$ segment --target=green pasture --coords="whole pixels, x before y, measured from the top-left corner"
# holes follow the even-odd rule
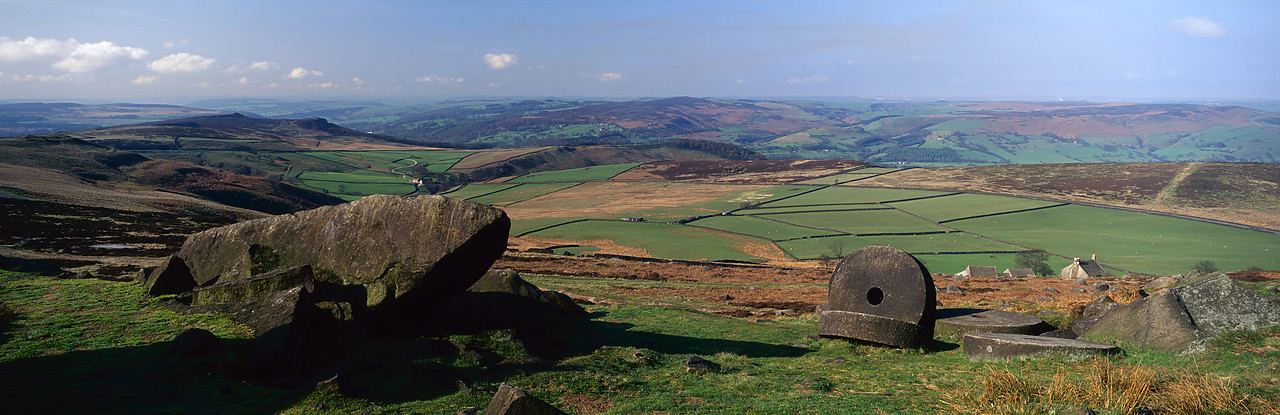
[[[999,273],[1007,269],[1018,267],[1015,263],[1016,254],[997,253],[999,254],[913,254],[918,260],[922,262],[931,273],[948,274],[957,274],[969,266],[996,266]],[[1051,256],[1047,262],[1049,266],[1054,272],[1056,277],[1058,271],[1070,264],[1070,260]]]
[[[767,218],[800,226],[853,234],[929,232],[943,231],[947,229],[897,210],[859,210],[844,212],[826,212],[788,213],[771,215]]]
[[[732,215],[734,216],[714,216],[698,220],[690,223],[692,225],[717,229],[760,237],[765,239],[776,240],[799,238],[810,236],[832,234],[829,232],[805,228],[757,217]]]
[[[526,174],[511,180],[511,182],[531,182],[554,181],[581,181],[606,180],[618,174],[642,164],[643,163],[624,163],[616,164],[595,166]]]
[[[892,206],[932,220],[938,222],[962,218],[1050,206],[1060,204],[1058,203],[1011,197],[975,194],[955,194],[947,196],[890,203]]]
[[[884,245],[891,246],[913,254],[922,253],[953,252],[1010,251],[1018,251],[1022,248],[985,239],[969,234],[953,232],[944,234],[914,235],[892,235],[856,237],[852,236],[841,236],[799,239],[777,242],[778,246],[797,258],[804,259],[815,259],[822,255],[834,255],[834,251],[838,250],[845,254],[864,247]]]
[[[772,208],[762,207],[754,207],[747,209],[735,211],[736,214],[745,215],[753,215],[768,216],[780,213],[789,213],[812,212],[818,211],[822,212],[839,213],[834,211],[880,210],[893,209],[884,205],[868,203],[861,203],[859,204],[823,205],[813,206],[796,206]]]
[[[781,200],[765,201],[760,207],[770,207],[836,204],[863,203],[875,203],[947,194],[946,192],[879,188],[860,188],[831,186],[797,196]]]
[[[417,190],[413,184],[402,179],[399,175],[363,170],[349,172],[314,172],[310,171],[301,173],[296,176],[301,184],[347,200],[353,200],[365,196],[375,194],[408,194]]]
[[[528,184],[522,184],[496,192],[491,194],[475,197],[469,200],[480,203],[498,206],[520,202],[529,199],[575,186],[579,183],[564,183]]]
[[[1045,250],[1051,253],[1071,257],[1087,257],[1096,253],[1100,263],[1139,273],[1166,274],[1185,273],[1200,260],[1212,260],[1223,270],[1245,269],[1254,265],[1268,270],[1280,268],[1280,236],[1201,222],[1162,216],[1074,205],[1068,205],[1031,211],[951,222],[947,225],[985,236]]]
[[[496,184],[481,184],[471,183],[452,191],[441,194],[444,196],[460,199],[468,199],[499,191],[509,189],[520,185],[517,184],[502,183]]]
[[[613,221],[584,221],[551,228],[534,233],[529,236],[555,239],[572,240],[587,240],[600,239],[611,240],[620,245],[643,249],[655,257],[675,259],[698,260],[722,260],[727,259],[758,262],[762,259],[731,249],[735,244],[730,235],[712,230],[666,224]]]

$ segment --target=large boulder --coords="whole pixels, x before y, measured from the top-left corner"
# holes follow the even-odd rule
[[[197,285],[188,267],[180,257],[171,256],[166,259],[162,265],[151,272],[144,282],[148,294],[154,296],[170,294],[178,294],[192,290]]]
[[[504,211],[476,203],[436,196],[409,197],[375,194],[350,203],[244,222],[198,233],[189,237],[178,254],[190,268],[192,276],[200,286],[226,283],[284,267],[312,265],[318,281],[339,285],[360,287],[365,308],[401,316],[432,311],[473,284],[505,250],[510,222]]]
[[[1217,273],[1203,277],[1184,285],[1162,290],[1124,306],[1114,308],[1102,315],[1082,336],[1089,339],[1115,339],[1173,353],[1190,353],[1203,351],[1206,343],[1227,330],[1242,329],[1254,329],[1280,324],[1280,298],[1268,297],[1243,286],[1224,274]]]

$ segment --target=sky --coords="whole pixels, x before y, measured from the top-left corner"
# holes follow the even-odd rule
[[[109,100],[157,103],[216,97],[333,98],[539,96],[584,97],[844,97],[938,99],[1193,100],[1280,99],[1280,1],[1004,1],[998,0],[680,1],[514,1],[269,0],[155,1],[0,0],[0,100]]]

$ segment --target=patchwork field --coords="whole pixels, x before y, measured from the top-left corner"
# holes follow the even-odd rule
[[[472,184],[446,195],[502,206],[513,219],[513,236],[551,240],[576,254],[598,252],[693,260],[729,260],[801,266],[808,261],[839,256],[868,245],[891,245],[915,254],[934,272],[955,273],[970,265],[992,265],[1002,269],[1014,267],[1015,252],[1041,248],[1052,254],[1049,265],[1056,269],[1068,265],[1070,258],[1096,255],[1112,275],[1184,273],[1201,260],[1213,261],[1223,269],[1280,268],[1280,235],[1178,218],[1044,200],[982,194],[818,184],[811,178],[784,185],[708,183],[700,179],[645,181],[641,177],[657,177],[648,164],[626,170],[626,164],[525,175],[500,184]],[[898,170],[859,166],[827,177],[841,177],[848,174],[893,174]],[[745,169],[729,175],[738,179],[750,176]],[[587,243],[606,239],[613,244]],[[717,171],[735,171],[722,165]],[[794,177],[812,177],[802,171]],[[551,181],[555,184],[528,184]]]

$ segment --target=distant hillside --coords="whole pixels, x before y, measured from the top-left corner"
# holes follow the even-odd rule
[[[122,150],[189,150],[268,151],[297,151],[332,150],[373,145],[402,146],[409,141],[383,135],[362,132],[339,126],[321,118],[314,118],[290,120],[255,118],[238,113],[186,118],[121,126],[72,131],[67,134],[98,144]]]
[[[560,146],[523,154],[505,160],[463,171],[451,171],[450,174],[462,174],[467,181],[482,181],[502,177],[591,166],[626,163],[645,163],[659,161],[702,160],[763,160],[762,154],[730,144],[698,140],[674,139],[656,143],[633,145]]]
[[[71,103],[16,103],[14,104],[0,104],[0,137],[48,133],[163,120],[198,115],[218,114],[225,111],[168,105],[134,104],[118,104],[86,105]]]
[[[16,196],[91,206],[140,211],[169,211],[244,218],[266,214],[280,214],[343,202],[337,198],[276,181],[228,173],[180,162],[150,159],[136,153],[112,149],[67,136],[56,135],[0,138],[0,190]]]

